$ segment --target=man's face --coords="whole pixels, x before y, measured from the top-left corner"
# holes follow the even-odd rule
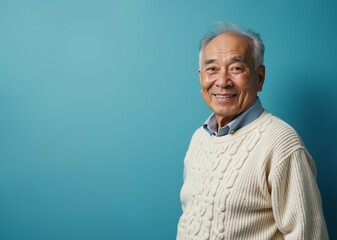
[[[264,65],[255,70],[255,62],[253,56],[252,42],[244,36],[234,33],[224,33],[211,40],[206,46],[203,51],[201,62],[201,68],[199,72],[201,87],[201,92],[204,99],[207,104],[214,112],[220,128],[226,125],[240,114],[251,106],[255,101],[257,96],[257,92],[261,91],[264,80],[265,70]]]

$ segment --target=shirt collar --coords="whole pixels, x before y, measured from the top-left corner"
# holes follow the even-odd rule
[[[219,129],[219,133],[216,128],[218,128],[216,118],[214,112],[209,117],[204,124],[203,127],[210,135],[219,136],[223,136],[229,134],[233,134],[234,132],[247,125],[256,119],[261,115],[264,110],[260,100],[258,96],[257,98],[253,105],[247,109],[247,110],[242,113],[232,121],[225,126]]]

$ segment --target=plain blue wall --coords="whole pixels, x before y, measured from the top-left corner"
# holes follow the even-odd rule
[[[336,1],[241,1],[183,1],[179,0],[159,1],[118,0],[104,1],[91,0],[33,1],[0,0],[0,239],[7,240],[65,239],[154,239],[169,240],[175,238],[177,222],[181,213],[179,194],[182,183],[183,159],[192,134],[203,122],[210,113],[201,96],[197,71],[199,39],[211,28],[213,21],[233,22],[261,33],[266,46],[266,80],[264,90],[260,96],[266,109],[290,123],[300,134],[316,162],[324,210],[331,239],[336,239],[337,193],[336,175],[337,113],[336,20]]]

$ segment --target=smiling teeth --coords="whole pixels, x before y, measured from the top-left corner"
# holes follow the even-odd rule
[[[233,96],[234,95],[215,95],[216,97],[221,98],[229,98]]]

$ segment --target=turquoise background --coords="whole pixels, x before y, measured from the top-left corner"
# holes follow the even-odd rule
[[[336,58],[337,54],[336,1],[241,1],[183,1],[179,0],[161,1],[101,1],[88,0],[32,1],[0,0],[0,240],[89,239],[175,239],[177,223],[181,213],[179,194],[182,183],[183,161],[192,133],[203,123],[210,113],[201,96],[197,71],[199,39],[211,28],[214,21],[232,22],[260,33],[265,44],[266,83],[260,97],[265,108],[290,123],[300,134],[316,162],[323,205],[331,239],[336,239],[337,193],[336,175],[337,111],[337,75]]]

